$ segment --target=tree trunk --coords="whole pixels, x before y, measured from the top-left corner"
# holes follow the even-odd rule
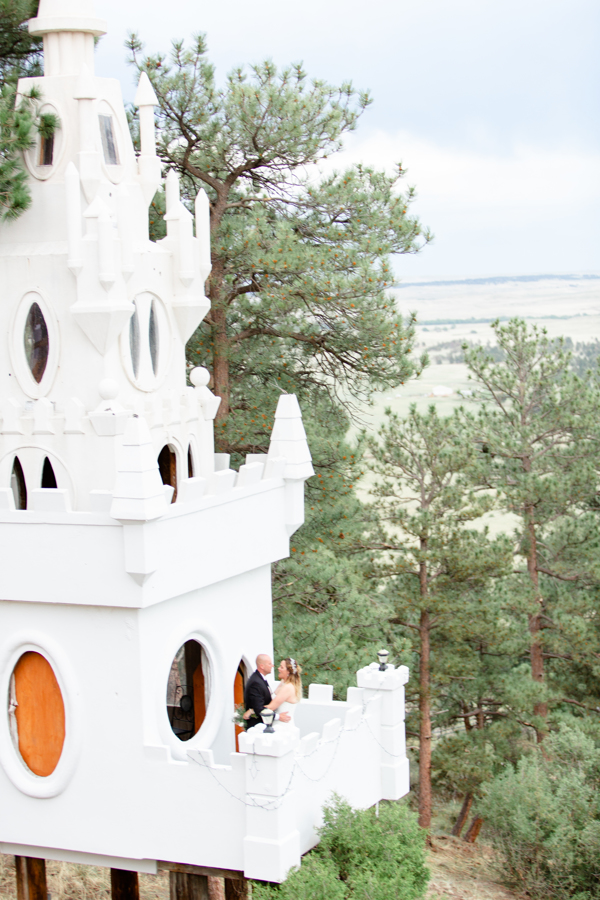
[[[534,509],[530,506],[526,512],[529,545],[527,559],[528,574],[532,583],[536,603],[538,607],[537,611],[529,616],[530,648],[530,658],[532,678],[536,682],[542,684],[544,680],[544,667],[543,648],[541,638],[541,622],[543,602],[539,590],[539,576],[537,566],[537,538],[534,517]],[[546,702],[535,702],[534,709],[534,715],[546,719],[548,714],[548,707]],[[536,736],[538,743],[543,740],[544,732],[536,729]]]
[[[431,782],[431,709],[430,686],[430,618],[428,610],[422,610],[420,618],[420,692],[419,701],[420,723],[419,746],[419,825],[428,830],[431,826],[432,797]],[[420,593],[423,600],[427,598],[428,592],[427,565],[423,560],[420,564]],[[421,550],[424,551],[428,548],[426,540],[421,539]]]
[[[483,824],[483,819],[479,816],[475,816],[463,840],[468,843],[474,843],[476,840]]]
[[[459,838],[465,824],[471,808],[473,800],[473,794],[468,791],[465,795],[463,803],[457,819],[451,831],[451,835]]]
[[[213,371],[214,393],[222,399],[216,417],[216,423],[225,421],[230,411],[230,383],[229,360],[229,344],[227,330],[226,310],[222,307],[217,307],[212,310],[213,332]]]

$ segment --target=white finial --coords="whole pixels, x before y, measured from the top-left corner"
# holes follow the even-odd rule
[[[158,100],[147,74],[143,72],[140,77],[137,90],[134,101],[135,106],[139,108],[139,118],[141,153],[142,157],[156,157],[156,141],[154,117],[154,107],[158,105]]]
[[[165,180],[166,204],[166,213],[174,212],[180,200],[180,195],[179,178],[176,172],[172,169],[170,169]]]
[[[196,236],[200,245],[200,272],[202,282],[205,282],[210,274],[211,268],[211,248],[210,225],[210,202],[205,190],[201,188],[198,193],[195,200],[195,208]]]
[[[204,367],[195,367],[190,371],[189,377],[192,384],[196,387],[204,387],[208,386],[210,379],[210,372]]]
[[[102,399],[107,401],[116,399],[119,393],[119,384],[114,380],[109,378],[105,378],[100,383],[98,387],[98,391]]]
[[[134,105],[139,108],[150,106],[153,107],[158,105],[158,100],[149,78],[146,72],[142,72],[138,84],[138,86],[134,100]]]

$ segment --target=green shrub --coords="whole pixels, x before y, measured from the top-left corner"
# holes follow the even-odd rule
[[[293,870],[281,886],[266,885],[257,882],[253,884],[253,900],[417,900],[424,896],[429,874],[425,866],[425,834],[419,827],[416,818],[403,803],[382,803],[377,817],[374,809],[356,811],[339,797],[324,809],[324,825],[320,832],[320,844],[305,856],[299,869]]]
[[[492,839],[505,857],[512,879],[534,897],[586,900],[600,899],[600,750],[594,740],[577,728],[562,726],[560,731],[547,737],[543,743],[491,783],[481,810],[491,830]]]

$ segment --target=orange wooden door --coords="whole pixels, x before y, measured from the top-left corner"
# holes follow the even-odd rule
[[[55,770],[61,755],[65,738],[65,711],[61,691],[51,666],[43,656],[35,652],[26,652],[19,660],[14,670],[15,690],[17,705],[15,712],[17,722],[19,751],[28,768],[37,776],[48,776]]]
[[[236,673],[234,681],[234,708],[236,708],[244,703],[244,674],[241,664]],[[240,733],[244,730],[241,726],[235,725],[235,734],[236,752],[239,752],[239,742],[238,738]]]
[[[201,660],[196,667],[193,674],[193,691],[194,713],[194,735],[198,732],[205,719],[206,713],[205,684],[205,678]]]

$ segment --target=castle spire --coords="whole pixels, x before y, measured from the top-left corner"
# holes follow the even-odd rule
[[[32,35],[43,36],[44,50],[44,68],[46,76],[79,74],[84,64],[93,72],[94,64],[94,44],[93,39],[106,33],[106,22],[96,17],[92,0],[40,0],[37,18],[29,20],[29,30]]]

